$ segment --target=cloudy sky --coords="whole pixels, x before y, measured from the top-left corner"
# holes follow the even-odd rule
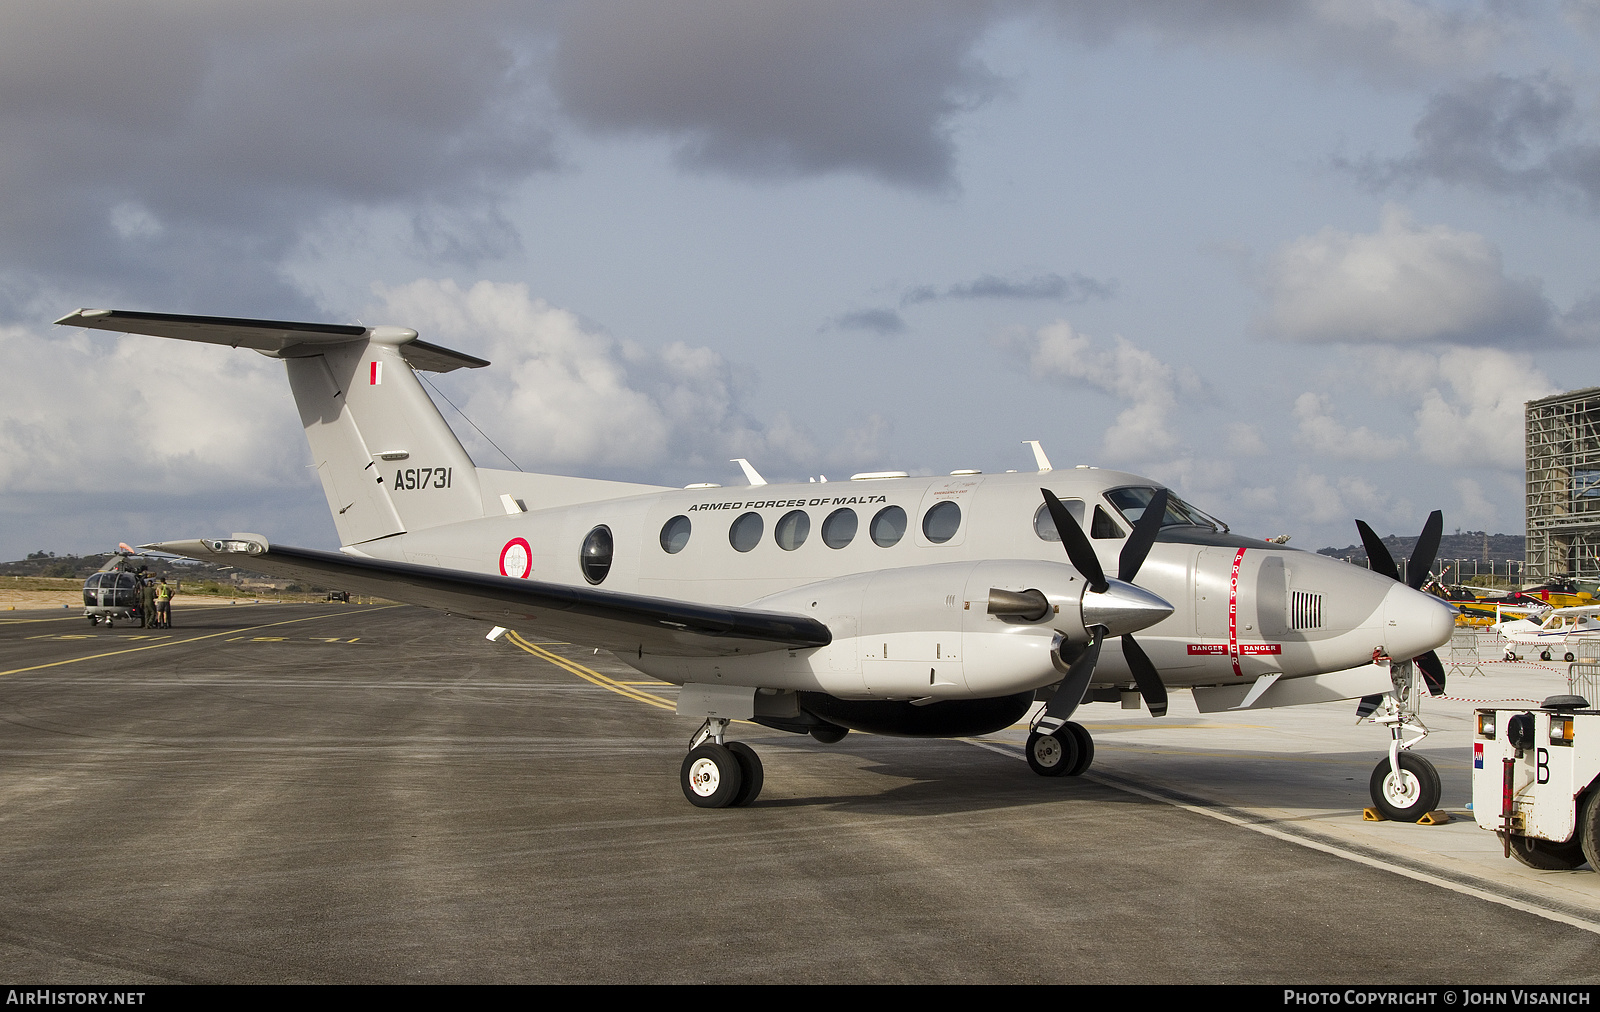
[[[1600,0],[1310,0],[661,2],[14,0],[0,14],[0,559],[242,529],[314,548],[337,544],[278,363],[253,354],[50,326],[78,306],[398,325],[495,363],[435,378],[436,386],[523,469],[662,482],[740,481],[730,457],[749,457],[771,481],[894,468],[919,473],[1028,467],[1027,439],[1041,439],[1058,467],[1087,462],[1149,474],[1247,534],[1291,534],[1299,548],[1354,542],[1353,517],[1408,535],[1440,507],[1448,529],[1522,530],[1522,402],[1600,381]],[[457,412],[445,411],[480,465],[510,466]]]

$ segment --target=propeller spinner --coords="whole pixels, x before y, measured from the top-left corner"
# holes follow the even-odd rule
[[[1355,521],[1372,570],[1420,591],[1427,578],[1440,544],[1443,524],[1442,511],[1435,510],[1429,516],[1407,563],[1405,580],[1401,581],[1400,571],[1386,546],[1369,525],[1359,519]],[[1430,651],[1411,659],[1421,671],[1430,693],[1440,696],[1445,688],[1445,670],[1435,651]],[[1362,701],[1362,707],[1368,707],[1368,698]]]
[[[1071,562],[1088,584],[1082,603],[1083,623],[1094,633],[1091,642],[1073,662],[1044,712],[1040,728],[1061,726],[1078,706],[1092,678],[1104,637],[1121,637],[1123,655],[1153,716],[1167,713],[1168,692],[1153,664],[1131,634],[1155,624],[1174,612],[1173,606],[1164,599],[1131,583],[1152,547],[1166,511],[1168,492],[1160,489],[1146,507],[1120,553],[1117,579],[1108,579],[1085,533],[1061,501],[1049,489],[1041,489],[1049,512]]]

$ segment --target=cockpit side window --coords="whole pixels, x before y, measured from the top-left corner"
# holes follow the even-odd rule
[[[1169,492],[1167,505],[1161,527],[1184,526],[1198,526],[1225,533],[1229,527]],[[1125,487],[1107,491],[1104,496],[1122,515],[1130,523],[1137,523],[1158,490],[1153,487]]]
[[[1102,506],[1097,505],[1094,511],[1090,534],[1093,539],[1119,539],[1125,536],[1123,531],[1110,517]]]

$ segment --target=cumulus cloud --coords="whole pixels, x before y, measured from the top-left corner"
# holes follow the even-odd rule
[[[151,337],[90,334],[78,330],[0,327],[0,361],[7,362],[7,395],[0,399],[0,486],[13,493],[70,492],[97,495],[176,488],[191,492],[225,489],[259,489],[298,479],[307,453],[281,364],[253,354]]]
[[[1452,349],[1440,355],[1415,415],[1417,444],[1426,459],[1447,466],[1486,465],[1520,471],[1524,465],[1525,402],[1559,392],[1558,388],[1526,358],[1494,349]]]
[[[1129,403],[1105,433],[1104,451],[1112,459],[1135,461],[1148,460],[1170,453],[1178,444],[1169,422],[1177,401],[1179,377],[1175,369],[1118,335],[1109,349],[1096,343],[1090,336],[1079,333],[1067,321],[1058,321],[1029,335],[1009,340],[1009,348],[1027,359],[1031,373],[1038,378],[1096,389]]]
[[[1330,476],[1302,467],[1293,481],[1291,494],[1298,517],[1303,521],[1315,524],[1350,523],[1358,517],[1373,523],[1392,524],[1395,517],[1409,515],[1410,505],[1406,502],[1396,502],[1392,494],[1369,479],[1361,476]]]
[[[808,432],[785,417],[758,423],[743,408],[741,387],[730,364],[713,350],[677,342],[656,349],[619,340],[581,321],[576,314],[531,296],[525,285],[481,281],[467,288],[448,280],[423,279],[399,287],[377,289],[381,304],[374,317],[404,322],[432,341],[469,350],[492,360],[492,368],[436,380],[468,417],[489,428],[491,437],[525,470],[559,470],[593,466],[650,480],[702,480],[728,471],[728,459],[748,456],[773,478],[819,466],[848,466],[860,458],[840,454],[873,455],[872,443],[883,431],[881,420],[865,419],[837,447],[822,452]],[[490,462],[492,451],[484,446],[473,455]],[[465,442],[474,442],[473,433],[461,432]]]
[[[1404,208],[1392,204],[1385,207],[1376,233],[1354,234],[1331,228],[1286,244],[1268,260],[1260,282],[1268,303],[1255,322],[1266,335],[1292,342],[1485,343],[1546,336],[1551,332],[1553,312],[1538,280],[1507,276],[1498,250],[1484,236],[1439,225],[1427,226],[1416,223]]]
[[[1298,427],[1294,442],[1298,447],[1317,456],[1359,460],[1381,460],[1393,457],[1405,447],[1405,439],[1378,434],[1365,427],[1348,428],[1334,417],[1331,397],[1307,391],[1296,399],[1293,412]]]
[[[1544,72],[1518,77],[1496,74],[1470,80],[1433,96],[1414,129],[1415,148],[1403,157],[1341,163],[1375,186],[1432,180],[1496,192],[1530,196],[1575,195],[1591,213],[1600,212],[1600,145],[1594,138],[1594,122],[1581,111],[1570,83],[1554,73]]]
[[[251,353],[149,337],[109,335],[59,327],[0,327],[0,362],[6,363],[7,393],[0,401],[0,559],[39,549],[86,552],[110,550],[116,543],[253,530],[301,544],[327,543],[333,529],[325,509],[281,363]]]

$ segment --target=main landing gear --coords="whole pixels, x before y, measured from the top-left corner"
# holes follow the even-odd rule
[[[1418,823],[1438,806],[1442,790],[1439,775],[1430,760],[1410,750],[1430,733],[1418,716],[1422,687],[1414,663],[1408,661],[1393,664],[1391,671],[1393,691],[1385,695],[1369,710],[1364,699],[1360,715],[1389,728],[1391,739],[1388,757],[1378,763],[1369,780],[1369,791],[1375,810],[1388,821]],[[1408,732],[1415,735],[1408,740],[1404,737]]]
[[[763,766],[754,749],[742,742],[727,742],[724,737],[729,720],[710,717],[693,738],[681,768],[680,781],[686,798],[697,807],[716,808],[749,805],[759,795],[764,779]]]
[[[1094,749],[1093,741],[1087,730],[1075,722],[1065,721],[1053,731],[1042,730],[1040,724],[1031,730],[1025,748],[1027,762],[1034,772],[1042,776],[1079,776],[1087,770],[1093,761]]]

